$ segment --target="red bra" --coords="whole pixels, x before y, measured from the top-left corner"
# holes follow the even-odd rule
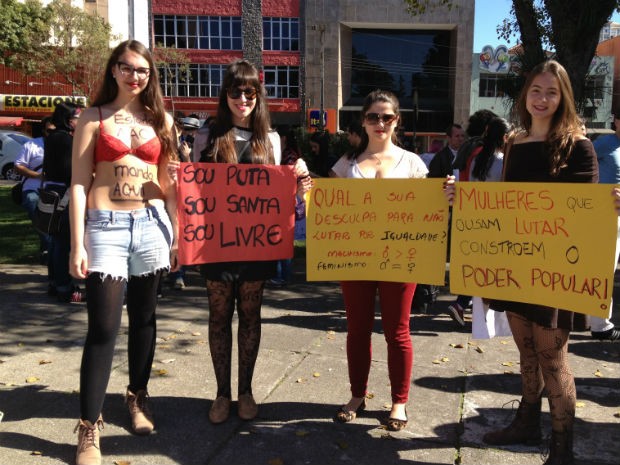
[[[161,144],[159,138],[155,137],[134,148],[127,146],[124,142],[110,134],[104,132],[101,108],[99,108],[100,119],[99,132],[95,149],[95,162],[106,161],[112,162],[117,160],[128,154],[135,155],[146,163],[151,164],[158,164],[161,154]]]

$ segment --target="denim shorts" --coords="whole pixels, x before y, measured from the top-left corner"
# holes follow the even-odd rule
[[[117,211],[88,209],[85,230],[85,246],[88,256],[88,269],[90,273],[101,273],[105,276],[126,279],[130,276],[144,276],[170,267],[170,249],[172,241],[172,227],[168,214],[164,208],[150,206],[143,209],[128,211]]]

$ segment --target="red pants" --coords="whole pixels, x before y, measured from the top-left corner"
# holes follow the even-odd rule
[[[407,403],[413,362],[413,351],[409,326],[411,306],[416,284],[375,281],[341,281],[348,326],[347,343],[347,357],[352,396],[363,397],[367,394],[367,385],[372,356],[371,339],[375,315],[375,299],[378,288],[382,323],[384,334],[388,347],[388,367],[393,403]]]

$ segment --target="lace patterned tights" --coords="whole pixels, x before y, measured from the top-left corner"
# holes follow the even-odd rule
[[[216,281],[207,280],[207,288],[209,304],[209,345],[218,387],[217,396],[231,397],[231,364],[232,342],[232,321],[236,302],[239,322],[238,329],[238,394],[252,393],[251,384],[261,338],[261,308],[264,286],[264,281],[244,281],[238,282]]]
[[[553,430],[561,432],[572,428],[575,416],[576,398],[576,391],[574,377],[568,363],[568,344],[569,330],[544,328],[514,313],[506,312],[515,342],[520,352],[522,387],[524,400],[529,403],[535,403],[542,395],[543,389],[546,388],[550,409]]]

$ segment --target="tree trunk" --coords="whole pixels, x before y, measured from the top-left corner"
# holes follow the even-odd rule
[[[522,72],[526,73],[539,63],[545,60],[546,56],[543,49],[541,32],[535,8],[532,0],[513,0],[513,5],[518,26],[520,31],[523,50],[521,57]]]

